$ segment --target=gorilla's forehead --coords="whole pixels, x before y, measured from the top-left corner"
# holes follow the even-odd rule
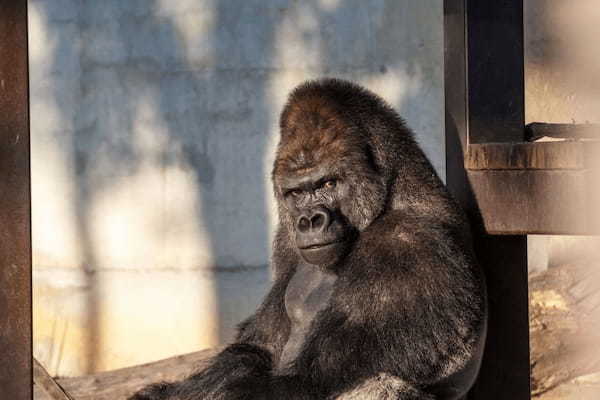
[[[313,149],[300,148],[296,152],[290,151],[280,152],[276,160],[273,172],[277,183],[288,179],[294,181],[311,178],[316,180],[326,177],[331,178],[343,174],[344,168],[352,163],[352,161],[362,157],[363,151],[359,148],[350,149],[344,146],[340,147],[338,142],[338,146],[327,145]]]
[[[295,128],[314,130],[316,128],[343,128],[348,122],[336,101],[328,96],[324,96],[320,93],[311,93],[297,94],[288,104],[282,116],[282,125],[286,128],[296,129]]]
[[[276,178],[279,185],[283,188],[294,188],[304,186],[309,186],[324,179],[334,178],[337,171],[335,163],[323,163],[323,164],[296,169],[288,171],[285,175],[281,175]]]
[[[294,173],[304,173],[304,170],[308,170],[326,165],[330,168],[334,165],[338,165],[343,163],[345,159],[355,157],[363,152],[362,146],[356,139],[347,135],[333,133],[329,131],[314,131],[312,132],[303,132],[303,134],[293,137],[282,138],[278,153],[275,162],[275,173],[278,175],[286,175]]]

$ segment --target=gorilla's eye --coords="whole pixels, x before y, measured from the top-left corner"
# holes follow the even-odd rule
[[[331,189],[335,188],[337,184],[336,180],[331,179],[324,182],[323,187],[327,189]]]
[[[296,197],[300,196],[302,192],[298,189],[294,189],[287,192],[287,195],[292,195],[290,196]]]

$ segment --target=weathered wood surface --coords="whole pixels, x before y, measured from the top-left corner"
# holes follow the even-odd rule
[[[37,388],[42,390],[51,400],[73,400],[58,384],[47,372],[43,366],[34,358],[33,361],[33,378],[34,384]]]
[[[600,169],[600,141],[552,141],[548,142],[527,142],[470,144],[465,159],[465,167],[470,170],[536,170],[540,169],[544,170],[565,169],[569,170],[578,169]]]
[[[467,173],[487,233],[504,235],[525,234],[566,234],[587,235],[600,233],[600,217],[597,206],[600,202],[600,177],[596,172],[585,170],[472,170]]]
[[[530,318],[532,381],[532,394],[542,400],[557,399],[600,399],[600,375],[593,380],[589,375],[600,373],[600,297],[600,267],[591,263],[578,263],[550,269],[531,277],[530,282],[531,295]]]
[[[571,141],[560,141],[558,142],[541,142],[497,143],[475,144],[469,145],[466,160],[466,168],[472,170],[537,169],[583,169],[586,165],[586,143]]]
[[[600,142],[562,141],[558,142],[469,144],[465,164],[467,169],[469,188],[473,193],[487,233],[504,235],[525,234],[564,234],[587,235],[600,233],[600,214],[597,206],[600,202]]]
[[[600,139],[600,124],[576,124],[554,123],[545,123],[535,122],[527,125],[525,131],[527,140],[535,140],[543,137],[558,138],[581,139]]]
[[[74,378],[59,378],[55,381],[75,400],[124,400],[146,385],[163,381],[168,382],[180,380],[207,366],[210,357],[216,354],[216,350],[205,350],[199,352],[178,356],[155,362],[127,368]],[[56,400],[51,397],[40,387],[36,385],[34,389],[34,400]]]

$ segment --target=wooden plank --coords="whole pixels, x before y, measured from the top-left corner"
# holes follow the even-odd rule
[[[143,387],[153,383],[164,382],[172,382],[181,380],[195,372],[199,371],[207,366],[211,357],[217,353],[219,349],[211,349],[173,357],[158,361],[137,366],[72,378],[57,378],[57,382],[74,400],[125,400]],[[34,400],[55,400],[39,387],[36,384]]]
[[[0,317],[0,391],[2,399],[21,400],[29,400],[32,394],[31,333],[31,256],[29,133],[27,26],[27,2],[22,0],[0,2]]]
[[[33,376],[34,384],[43,390],[43,391],[50,400],[73,400],[57,383],[47,372],[43,366],[34,358],[33,361]]]
[[[593,162],[586,157],[586,144],[582,142],[568,141],[542,142],[497,143],[469,144],[466,160],[466,168],[472,170],[503,169],[582,169],[586,167],[586,162]]]

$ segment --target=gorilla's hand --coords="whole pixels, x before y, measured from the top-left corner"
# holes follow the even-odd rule
[[[144,388],[132,396],[127,399],[129,400],[167,400],[172,396],[173,392],[177,385],[173,383],[165,383],[161,383],[153,384]]]

